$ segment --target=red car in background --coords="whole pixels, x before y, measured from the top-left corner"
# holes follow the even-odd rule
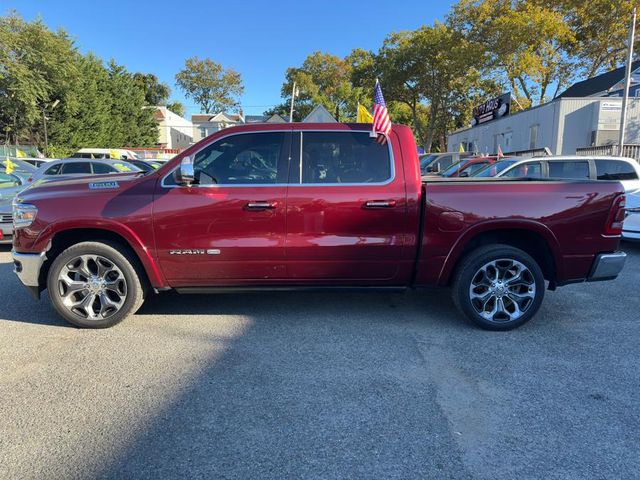
[[[452,165],[440,174],[443,177],[451,178],[458,177],[469,177],[497,161],[497,156],[477,156],[475,157],[467,158],[456,164]]]

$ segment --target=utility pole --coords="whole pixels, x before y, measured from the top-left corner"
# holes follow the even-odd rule
[[[293,118],[294,104],[296,96],[300,93],[298,89],[295,80],[293,84],[291,99],[290,110],[289,122],[291,123],[293,122]]]
[[[631,72],[633,56],[633,48],[635,35],[636,11],[636,7],[634,7],[632,17],[629,39],[627,63],[626,67],[623,97],[620,126],[619,147],[619,156],[623,156],[625,133],[626,127],[627,107],[631,78]]]
[[[45,155],[45,157],[46,157],[48,149],[48,142],[47,125],[46,108],[44,105],[42,108],[43,123],[44,129]]]
[[[47,155],[48,149],[48,141],[47,120],[48,120],[46,116],[46,103],[42,108],[43,122],[44,132],[45,152],[45,156]],[[51,105],[51,109],[54,109],[59,103],[59,99],[56,99]]]

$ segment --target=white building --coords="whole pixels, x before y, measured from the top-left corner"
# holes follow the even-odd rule
[[[193,124],[188,120],[174,113],[163,106],[157,106],[155,113],[155,119],[158,125],[159,134],[157,143],[160,148],[175,149],[185,149],[193,143]]]
[[[461,144],[467,152],[496,153],[499,145],[504,153],[537,149],[547,147],[555,154],[575,154],[577,148],[604,146],[618,143],[622,100],[622,89],[621,84],[626,69],[623,67],[574,84],[553,100],[545,104],[519,112],[501,117],[493,116],[493,120],[456,131],[448,136],[448,150],[458,151]],[[631,97],[628,105],[625,144],[640,144],[640,87],[634,84],[630,90]],[[632,69],[636,70],[640,69],[640,60],[633,63]]]
[[[575,154],[577,148],[613,144],[618,142],[622,99],[614,97],[596,97],[566,98],[562,97],[542,105],[497,119],[480,125],[456,131],[448,136],[448,150],[458,151],[461,143],[465,150],[483,153],[496,153],[499,145],[504,153],[536,149],[548,147],[552,153],[560,155]],[[628,107],[626,143],[640,143],[640,98],[631,98]]]
[[[220,130],[233,126],[248,123],[283,123],[287,121],[279,115],[275,114],[270,117],[259,115],[249,115],[245,116],[242,112],[235,114],[221,112],[216,114],[196,114],[191,116],[191,122],[193,125],[193,141],[196,142]]]

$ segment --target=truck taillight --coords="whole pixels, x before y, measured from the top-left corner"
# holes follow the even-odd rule
[[[625,216],[625,195],[620,195],[615,198],[610,211],[604,231],[604,235],[621,235]]]

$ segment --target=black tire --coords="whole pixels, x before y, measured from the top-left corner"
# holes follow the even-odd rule
[[[510,330],[520,326],[528,321],[537,313],[544,298],[545,282],[541,268],[529,254],[517,248],[501,244],[494,244],[480,247],[467,254],[460,262],[453,277],[452,288],[452,295],[455,306],[472,322],[483,329],[498,331]],[[509,278],[509,273],[520,268],[520,264],[527,268],[523,271],[527,281],[511,287],[503,287],[506,283],[503,279],[497,284],[485,279],[489,277],[487,271],[504,272],[505,278]],[[490,297],[486,304],[482,299],[476,298],[472,300],[472,294]],[[496,313],[489,319],[499,298],[500,303]],[[515,293],[526,299],[519,300],[510,289],[520,289]],[[496,262],[496,268],[492,270],[491,262]],[[508,269],[509,261],[514,266],[512,270]],[[524,302],[519,304],[513,299]],[[489,282],[487,286],[479,285]],[[481,270],[487,265],[488,269]],[[510,308],[514,312],[507,312]]]
[[[50,298],[56,312],[66,320],[74,325],[84,328],[108,328],[117,324],[137,311],[143,303],[147,292],[146,283],[146,278],[140,267],[137,259],[129,252],[118,244],[105,241],[89,241],[70,246],[55,258],[48,273],[47,286]],[[69,308],[63,303],[64,283],[60,284],[60,276],[63,269],[68,269],[70,264],[76,259],[83,255],[88,256],[96,255],[111,262],[118,270],[118,281],[122,277],[124,281],[124,294],[120,297],[121,305],[118,310],[108,315],[109,311],[105,311],[105,318],[86,318],[76,311]],[[96,310],[92,306],[90,311]],[[83,283],[87,280],[79,280]]]

